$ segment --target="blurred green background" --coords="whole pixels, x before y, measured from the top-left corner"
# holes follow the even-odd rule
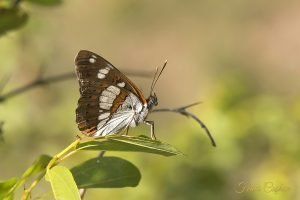
[[[156,135],[159,139],[175,146],[187,155],[169,158],[139,153],[107,153],[125,158],[137,165],[142,172],[142,180],[137,188],[87,190],[86,199],[124,199],[189,200],[200,199],[215,200],[219,199],[242,200],[267,199],[275,200],[288,199],[293,200],[300,199],[300,94],[300,55],[300,1],[266,0],[240,1],[193,0],[185,1],[168,0],[164,1],[118,0],[88,1],[72,0],[48,7],[24,1],[18,6],[29,15],[27,23],[21,28],[0,36],[0,79],[10,78],[2,94],[28,83],[36,78],[42,68],[44,77],[52,76],[74,71],[74,57],[80,49],[87,49],[102,55],[121,70],[153,71],[168,58],[168,65],[157,85],[155,92],[159,99],[159,107],[176,107],[199,101],[204,103],[190,109],[194,113],[209,127],[217,143],[217,148],[213,148],[203,130],[193,121],[175,114],[163,113],[155,113],[149,117],[155,121]],[[0,121],[4,122],[2,138],[0,145],[0,181],[19,175],[41,154],[53,155],[61,150],[74,140],[78,132],[75,120],[75,110],[79,94],[76,78],[66,81],[40,87],[0,103]],[[33,193],[33,197],[51,199],[51,190],[48,184],[42,183]],[[73,166],[89,158],[96,156],[96,152],[77,154],[74,158],[63,163],[67,166]],[[130,77],[147,95],[152,78]],[[131,130],[130,134],[148,134],[150,128],[144,125]]]

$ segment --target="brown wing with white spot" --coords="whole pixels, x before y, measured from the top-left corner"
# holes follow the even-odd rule
[[[76,72],[79,81],[80,89],[80,97],[78,101],[78,106],[76,110],[76,120],[79,129],[84,135],[93,136],[97,130],[97,125],[103,124],[110,119],[113,113],[115,113],[125,100],[127,96],[131,93],[138,97],[141,102],[145,105],[146,101],[141,92],[129,79],[110,63],[100,56],[92,52],[84,50],[81,50],[75,58]]]

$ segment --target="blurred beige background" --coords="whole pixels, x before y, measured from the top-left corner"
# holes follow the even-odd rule
[[[149,116],[155,121],[156,134],[159,139],[175,146],[187,155],[170,158],[159,157],[154,155],[131,153],[108,153],[126,158],[138,166],[142,174],[142,180],[137,188],[109,189],[89,190],[85,199],[171,199],[175,200],[196,199],[300,199],[300,172],[299,168],[300,140],[300,85],[299,81],[300,69],[300,1],[234,1],[141,1],[137,0],[119,1],[74,0],[65,2],[61,5],[48,8],[33,5],[25,2],[21,6],[31,15],[28,24],[20,30],[10,32],[0,39],[0,78],[6,75],[12,75],[3,93],[25,84],[36,78],[42,65],[45,77],[74,71],[74,57],[80,49],[91,50],[103,56],[121,70],[138,70],[153,71],[168,58],[168,65],[157,85],[155,91],[159,99],[159,107],[176,107],[202,100],[200,105],[191,109],[210,129],[217,143],[217,148],[213,148],[203,130],[193,121],[175,114],[160,113]],[[4,142],[0,144],[0,180],[20,175],[40,153],[53,155],[72,142],[78,132],[75,121],[75,110],[79,96],[77,79],[73,79],[36,89],[10,99],[0,105],[0,121],[4,121]],[[147,95],[153,78],[129,76]],[[63,163],[68,166],[72,166],[98,153],[83,153]],[[43,184],[34,191],[35,197],[51,191],[47,184]],[[147,126],[140,126],[131,132],[148,134],[149,130]],[[277,190],[266,190],[265,183],[272,183]],[[247,186],[248,190],[241,191],[241,185]],[[49,194],[42,198],[51,199]]]

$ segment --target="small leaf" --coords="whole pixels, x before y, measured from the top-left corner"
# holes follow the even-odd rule
[[[109,137],[104,137],[90,141],[82,143],[77,146],[77,149],[82,150],[94,150],[117,151],[122,151],[141,152],[157,154],[165,156],[171,156],[181,154],[183,154],[177,150],[177,149],[170,145],[157,140],[152,140],[151,138],[144,136],[132,137],[134,136],[107,136]]]
[[[20,28],[21,27],[26,23],[28,19],[28,15],[24,12],[17,8],[9,9],[4,8],[0,8],[0,35],[4,34],[8,31]]]
[[[32,165],[25,171],[22,177],[22,179],[26,179],[30,176],[34,175],[40,172],[45,169],[49,162],[52,158],[51,156],[47,155],[42,155],[37,159],[36,159]]]
[[[3,182],[0,182],[0,199],[5,199],[6,196],[6,200],[7,199],[11,198],[12,200],[12,197],[13,196],[9,194],[11,193],[10,192],[15,185],[18,181],[18,179],[16,178],[13,178],[9,179]],[[11,196],[11,197],[9,197],[10,195]]]
[[[62,2],[62,0],[25,0],[28,2],[42,6],[56,6],[61,4]]]
[[[0,198],[2,193],[1,190],[1,188],[4,187],[4,188],[8,186],[8,184],[13,182],[14,180],[14,183],[5,194],[10,195],[12,196],[15,189],[26,181],[29,177],[38,173],[45,169],[48,163],[51,159],[51,157],[47,155],[42,155],[37,159],[36,159],[32,165],[27,169],[21,178],[21,179],[18,180],[14,178],[15,179],[11,179],[6,182],[0,184]],[[2,187],[1,184],[4,184]],[[1,197],[0,199],[2,199]]]
[[[73,175],[76,183],[79,188],[114,188],[129,187],[133,187],[137,186],[141,178],[141,174],[137,167],[128,161],[117,157],[103,157],[99,158],[94,158],[86,161],[80,165],[75,167],[71,169]]]
[[[60,166],[56,166],[47,171],[47,178],[51,185],[54,196],[56,200],[80,200],[80,196],[75,182],[71,173],[66,167]]]

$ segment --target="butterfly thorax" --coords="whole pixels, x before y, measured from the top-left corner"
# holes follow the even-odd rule
[[[144,122],[148,114],[148,109],[147,104],[142,104],[142,103],[136,96],[131,93],[126,97],[126,98],[122,105],[121,105],[117,111],[117,113],[132,113],[132,118],[130,122],[130,126],[133,127],[137,126],[140,123]],[[129,117],[130,119],[130,116]]]
[[[130,125],[132,127],[134,127],[143,122],[144,122],[148,114],[148,109],[146,105],[144,106],[143,106],[142,110],[138,111],[136,109],[135,113],[134,118]]]
[[[147,107],[150,112],[153,108],[153,107],[158,105],[158,100],[156,94],[155,93],[151,95],[150,95],[147,100]]]

